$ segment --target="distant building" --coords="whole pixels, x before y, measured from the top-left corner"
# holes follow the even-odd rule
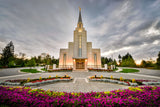
[[[43,60],[48,57],[48,58],[52,58],[51,57],[48,53],[41,53],[40,57],[41,55],[41,60]]]
[[[84,70],[87,70],[87,68],[96,68],[101,67],[101,56],[100,49],[93,49],[92,46],[92,42],[87,42],[87,32],[83,26],[81,14],[81,10],[79,7],[79,17],[77,26],[75,30],[74,31],[74,38],[73,42],[69,42],[68,45],[68,49],[60,49],[59,64],[59,68],[72,67],[74,71],[75,70],[82,69]]]
[[[14,57],[21,59],[28,59],[25,53],[19,52],[19,54],[14,54]]]

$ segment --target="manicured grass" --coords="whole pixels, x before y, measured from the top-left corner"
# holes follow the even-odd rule
[[[40,70],[45,71],[49,71],[43,68]]]
[[[33,73],[38,73],[42,71],[37,71],[37,69],[21,69],[22,72]]]
[[[119,69],[117,68],[112,71],[117,71]]]
[[[123,70],[119,72],[124,73],[130,73],[139,72],[139,70],[135,69],[123,69]]]

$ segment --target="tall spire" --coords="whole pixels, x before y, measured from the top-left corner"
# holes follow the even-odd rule
[[[79,6],[79,16],[78,23],[80,23],[81,22],[82,24],[81,12],[81,8]]]

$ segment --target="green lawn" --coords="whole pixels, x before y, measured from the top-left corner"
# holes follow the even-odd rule
[[[139,70],[135,69],[123,69],[123,70],[119,72],[124,73],[130,73],[139,72]]]
[[[22,72],[33,73],[38,73],[42,71],[37,71],[37,69],[21,69]]]
[[[117,71],[119,69],[117,68],[112,71]]]
[[[43,68],[40,70],[45,71],[49,71]]]

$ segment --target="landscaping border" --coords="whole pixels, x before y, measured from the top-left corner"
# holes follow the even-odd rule
[[[142,82],[139,82],[140,80],[136,80],[134,79],[134,82],[130,82],[133,81],[133,80],[129,79],[117,80],[120,78],[114,78],[110,79],[112,78],[109,79],[108,77],[96,77],[96,78],[93,76],[88,78],[90,79],[88,80],[93,81],[98,81],[112,83],[123,85],[129,86],[133,86],[146,85],[160,85],[160,81],[156,81],[146,80],[141,80]]]
[[[56,74],[56,77],[41,78],[41,77],[38,79],[29,79],[31,78],[26,79],[12,80],[0,81],[0,85],[4,85],[19,86],[34,86],[43,84],[48,83],[56,82],[63,81],[69,81],[73,80],[73,78],[67,75],[66,77],[66,75],[63,77],[58,77]]]

